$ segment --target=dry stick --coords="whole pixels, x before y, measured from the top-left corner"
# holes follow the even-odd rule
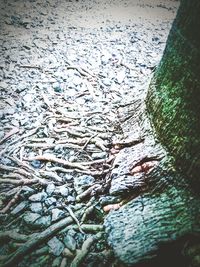
[[[38,143],[34,143],[32,144],[26,144],[23,146],[30,148],[39,148],[48,149],[53,148],[59,144],[52,144]],[[66,147],[67,148],[80,149],[81,151],[82,147],[80,147],[80,146],[68,143],[64,144],[62,144],[62,148]]]
[[[12,230],[10,231],[8,231],[0,232],[0,242],[4,242],[4,243],[10,240],[11,239],[13,239],[19,241],[27,241],[30,236],[28,235],[21,234],[16,231]]]
[[[38,127],[28,133],[21,136],[14,140],[8,145],[0,152],[0,156],[2,156],[8,149],[9,148],[14,144],[19,142],[21,140],[32,135],[36,133],[39,128],[44,128],[44,126],[38,126]],[[10,150],[9,152],[10,154],[13,150],[12,148],[11,152]],[[21,147],[21,146],[22,145],[18,146]],[[16,148],[13,149],[15,150]]]
[[[95,205],[91,205],[93,206],[89,206],[85,211],[81,219],[81,223],[83,223],[90,214],[94,211]]]
[[[76,138],[78,139],[67,138],[67,141],[66,139],[62,139],[55,142],[56,145],[61,144],[66,144],[70,143],[73,144],[84,145],[87,140],[86,138],[78,138],[80,139]]]
[[[61,262],[60,267],[66,267],[67,265],[67,261],[66,257],[64,257]]]
[[[39,126],[37,127],[31,131],[19,137],[15,140],[8,145],[10,146],[14,144],[27,137],[31,136],[37,132],[39,128],[44,128],[44,126]]]
[[[67,132],[67,133],[77,137],[83,138],[88,137],[90,137],[90,135],[91,134],[87,133],[84,134],[77,131],[72,130],[67,128],[63,128],[57,129],[59,128],[54,128],[54,131],[57,133]]]
[[[95,233],[100,232],[104,230],[104,226],[103,225],[91,224],[81,224],[81,226],[82,230],[86,233]],[[71,226],[64,228],[60,233],[62,234],[66,232],[71,229],[77,230],[79,229],[77,225],[71,225]]]
[[[88,170],[85,167],[78,163],[73,163],[63,159],[58,158],[52,155],[39,155],[28,159],[24,159],[30,161],[35,160],[48,161],[61,164],[68,167],[81,169],[82,170]]]
[[[49,183],[46,179],[42,179],[34,175],[33,174],[33,179],[26,179],[22,178],[21,180],[18,180],[6,178],[0,179],[0,183],[7,183],[15,185],[28,185],[38,183],[42,185],[48,185]]]
[[[45,93],[41,93],[42,96],[45,104],[48,106],[51,111],[52,111],[52,107],[50,102],[48,98]]]
[[[110,158],[106,159],[100,159],[91,161],[83,162],[81,163],[84,165],[90,165],[104,163],[108,163],[112,161],[115,157],[114,156],[110,156]]]
[[[6,178],[19,179],[23,179],[23,178],[20,174],[16,173],[12,173],[10,174],[5,174],[1,177]]]
[[[11,196],[16,194],[19,190],[21,187],[22,186],[17,186],[19,187],[15,187],[10,190],[8,190],[7,192],[3,192],[2,191],[1,196],[8,198],[6,197],[11,197]]]
[[[10,256],[8,260],[0,265],[2,267],[11,267],[16,266],[19,261],[32,250],[37,247],[62,229],[73,222],[73,218],[71,217],[67,217],[52,225],[43,231],[39,233],[33,234],[32,238],[30,239],[19,248],[18,248],[16,252],[15,252]],[[80,215],[80,212],[77,212],[76,216]]]
[[[89,76],[87,75],[94,77],[95,75],[88,70],[87,70],[84,68],[80,66],[72,65],[68,66],[67,65],[67,69],[73,69],[77,70],[80,74],[84,76]]]
[[[55,181],[55,182],[59,182],[59,183],[63,181],[63,179],[55,173],[54,172],[46,171],[41,170],[39,173],[40,173],[40,175],[44,177],[49,179],[49,178]]]
[[[25,68],[32,69],[32,68],[41,70],[42,68],[40,66],[36,66],[35,64],[35,66],[31,65],[21,65],[17,64],[18,67]]]
[[[82,230],[84,230],[86,232],[91,232],[93,233],[103,231],[104,227],[103,225],[91,224],[82,224],[81,226]],[[74,226],[74,230],[76,227],[77,226]]]
[[[26,177],[30,177],[28,178],[32,177],[32,174],[24,170],[24,169],[19,168],[15,170],[14,173],[17,173]]]
[[[82,245],[81,251],[80,249],[77,253],[77,254],[71,264],[70,267],[76,267],[80,266],[80,265],[83,261],[89,252],[90,247],[91,247],[94,242],[101,238],[102,234],[100,233],[99,233],[95,235],[90,237],[84,241],[84,243]]]
[[[9,138],[16,133],[20,132],[19,131],[19,128],[15,127],[16,128],[12,128],[5,136],[6,137],[4,137],[0,140],[0,144],[1,144]]]
[[[15,195],[8,203],[4,208],[0,210],[0,213],[6,213],[11,207],[13,205],[16,203],[19,197],[21,191],[21,187],[19,190]]]
[[[93,190],[98,188],[102,186],[99,184],[95,184],[93,185],[86,190],[82,193],[78,195],[77,194],[76,201],[79,202],[80,201],[87,196],[90,195]]]
[[[22,161],[24,152],[24,146],[22,146],[19,153],[20,157],[20,161]]]
[[[109,169],[100,171],[95,171],[85,170],[81,170],[74,168],[76,169],[66,169],[62,167],[54,167],[48,168],[46,165],[46,170],[49,171],[53,171],[51,172],[56,171],[66,173],[73,172],[77,172],[82,173],[93,176],[100,176],[104,174],[106,174],[110,171]]]
[[[66,206],[65,208],[66,208],[72,218],[73,218],[77,225],[81,233],[85,234],[81,228],[81,226],[78,220],[75,215],[71,209],[71,208]]]
[[[0,169],[2,170],[9,171],[13,171],[18,169],[15,167],[13,167],[5,165],[0,164]]]
[[[82,146],[82,150],[84,150],[92,139],[98,135],[98,133],[97,133],[93,135],[89,138],[88,139],[85,143],[83,147]]]

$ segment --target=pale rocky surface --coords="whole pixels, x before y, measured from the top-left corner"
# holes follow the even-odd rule
[[[173,0],[144,0],[74,1],[4,0],[0,4],[0,153],[1,157],[0,162],[1,177],[0,182],[0,214],[1,232],[17,230],[18,234],[25,234],[27,238],[13,236],[0,247],[0,260],[3,266],[35,267],[61,266],[63,259],[67,261],[65,266],[69,266],[86,240],[102,230],[106,213],[103,208],[108,204],[119,203],[127,193],[138,194],[143,187],[137,186],[137,182],[144,178],[143,174],[128,175],[130,170],[150,158],[159,161],[166,152],[158,150],[149,134],[143,131],[145,125],[140,125],[140,117],[144,110],[144,101],[150,79],[162,55],[168,33],[180,2]],[[25,248],[27,243],[34,238],[32,234],[36,233],[41,234],[47,229],[51,229],[65,218],[70,222],[53,233],[37,245],[37,249],[30,248],[29,252],[12,261],[14,254]],[[84,258],[81,266],[98,266],[94,259],[101,259],[100,253],[115,248],[110,237],[108,246],[106,236],[100,240],[95,240],[92,248],[88,256]],[[118,253],[111,257],[109,253],[104,257],[105,262],[98,262],[99,266],[119,266]],[[69,248],[74,258],[63,255],[64,248]],[[148,146],[155,149],[148,153]],[[127,176],[123,177],[124,172]]]

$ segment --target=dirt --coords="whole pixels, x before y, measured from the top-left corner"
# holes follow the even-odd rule
[[[2,228],[0,234],[0,256],[1,266],[61,266],[120,266],[106,240],[106,236],[103,230],[104,217],[111,209],[119,207],[128,201],[121,192],[126,193],[127,188],[134,187],[135,177],[143,171],[145,166],[154,166],[154,158],[151,164],[144,161],[142,155],[142,139],[140,125],[131,126],[144,108],[144,101],[150,79],[161,58],[172,22],[176,14],[179,2],[174,0],[162,1],[135,0],[111,1],[63,1],[12,0],[1,1],[0,16],[0,51],[1,55],[0,62],[0,153],[1,157],[0,164],[1,173],[0,184],[0,219]],[[123,148],[123,157],[127,163],[120,167],[120,171],[127,171],[127,166],[131,165],[132,173],[123,188],[118,180],[117,185],[111,174],[117,162],[120,162],[120,152]],[[139,143],[139,161],[132,167],[130,153]],[[127,150],[127,158],[124,154]]]

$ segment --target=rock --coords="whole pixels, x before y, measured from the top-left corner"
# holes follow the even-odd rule
[[[40,168],[41,166],[41,161],[37,160],[33,160],[32,162],[31,160],[31,165],[35,168]]]
[[[50,197],[45,200],[45,204],[48,206],[55,205],[57,201],[56,198],[52,197]]]
[[[54,192],[56,188],[54,184],[52,183],[51,183],[47,185],[46,192],[49,196],[51,196],[53,192]]]
[[[107,154],[106,152],[96,152],[98,153],[94,152],[96,153],[92,153],[91,157],[93,157],[91,158],[95,160],[96,159],[101,159],[106,158]]]
[[[26,104],[30,104],[30,102],[32,102],[34,98],[34,95],[30,93],[27,93],[23,98],[24,102],[26,102]]]
[[[4,136],[4,131],[0,131],[0,141]]]
[[[28,202],[26,201],[24,201],[22,202],[15,207],[11,212],[11,214],[15,215],[25,210],[25,209],[28,205]]]
[[[76,102],[81,105],[85,104],[85,100],[82,98],[78,98],[77,97]]]
[[[49,215],[47,216],[43,216],[35,221],[34,224],[34,226],[41,227],[41,228],[50,226],[51,222],[51,216]]]
[[[1,164],[9,166],[12,164],[12,161],[9,159],[5,157],[2,157],[0,160]]]
[[[0,84],[0,89],[2,90],[3,89],[7,89],[8,85],[9,84],[4,81],[1,81]]]
[[[112,83],[112,81],[108,78],[104,78],[102,81],[105,86],[110,86]]]
[[[80,77],[77,75],[76,74],[73,78],[73,82],[75,86],[78,86],[82,84],[82,80],[81,77]]]
[[[64,237],[63,241],[66,247],[73,252],[76,250],[76,241],[75,239],[72,235],[68,234],[70,232],[68,231],[67,235]]]
[[[27,186],[23,186],[21,192],[22,196],[27,197],[31,195],[35,192],[35,190]]]
[[[72,181],[73,180],[73,176],[69,174],[65,174],[64,179],[67,181]]]
[[[50,248],[50,252],[55,256],[60,256],[62,252],[64,249],[64,245],[57,237],[53,237],[52,239],[47,242],[49,243],[47,243]]]
[[[76,199],[74,199],[76,198],[70,195],[67,197],[67,201],[68,203],[75,202]]]
[[[63,90],[61,86],[58,82],[55,82],[55,84],[54,82],[52,86],[55,92],[61,93]]]
[[[27,224],[34,225],[34,223],[39,217],[40,219],[40,215],[36,213],[31,212],[27,212],[24,217],[24,220]]]
[[[5,110],[3,111],[5,115],[13,115],[15,113],[16,109],[13,107],[8,107],[3,109]]]
[[[19,83],[17,86],[16,92],[19,93],[20,93],[28,88],[28,85],[25,83]]]
[[[52,267],[60,267],[61,261],[62,261],[62,257],[57,257],[53,260],[52,265]]]
[[[60,186],[56,188],[56,192],[60,194],[65,197],[68,196],[69,192],[68,188],[64,185],[62,186]]]
[[[85,189],[94,184],[95,180],[94,177],[93,177],[89,175],[81,175],[83,176],[75,177],[74,178],[74,187],[76,191],[78,194],[84,191]]]
[[[53,209],[52,210],[52,222],[53,222],[59,219],[64,217],[65,213],[61,210],[57,208]]]
[[[126,72],[125,69],[120,70],[117,74],[117,75],[116,79],[117,83],[121,84],[124,80],[126,76]]]
[[[31,211],[35,213],[41,214],[43,210],[42,204],[39,202],[34,202],[36,203],[31,203],[30,208]]]
[[[41,202],[45,200],[47,198],[47,194],[44,192],[40,192],[38,193],[33,195],[29,197],[29,201],[30,200],[34,202],[40,202],[41,200]]]

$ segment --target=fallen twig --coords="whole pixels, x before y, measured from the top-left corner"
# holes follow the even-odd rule
[[[1,144],[8,139],[13,135],[19,132],[19,128],[15,127],[13,128],[7,133],[6,134],[0,141],[0,145]]]
[[[19,190],[15,195],[8,203],[4,208],[0,210],[0,213],[6,213],[11,207],[13,205],[16,203],[19,197],[21,192],[21,187]]]
[[[103,234],[99,233],[95,235],[90,237],[83,242],[81,250],[77,250],[77,254],[71,264],[70,267],[76,267],[80,266],[80,265],[83,261],[89,252],[89,250],[93,243],[102,237],[102,235]]]
[[[106,174],[111,170],[109,169],[108,169],[100,171],[95,171],[85,170],[75,169],[77,168],[73,169],[66,169],[62,167],[52,167],[50,168],[46,166],[46,170],[49,171],[53,171],[51,172],[56,171],[66,173],[76,172],[81,173],[82,173],[93,176],[100,176]]]
[[[73,222],[73,218],[72,217],[68,217],[66,218],[65,218],[48,227],[48,228],[41,232],[33,234],[31,238],[29,239],[11,255],[10,255],[8,259],[3,262],[0,266],[7,267],[11,267],[16,266],[19,261],[28,253],[54,235],[62,229]],[[78,212],[77,212],[76,216],[80,215],[80,211]]]
[[[97,133],[93,135],[89,138],[88,139],[85,143],[83,147],[82,146],[82,150],[84,150],[92,139],[98,135],[98,133]]]
[[[6,231],[0,232],[0,242],[4,243],[7,242],[12,239],[19,241],[23,241],[24,242],[28,240],[29,237],[30,239],[30,235],[21,234],[19,233],[15,230],[10,230],[12,231]]]
[[[78,195],[77,194],[76,201],[79,202],[80,201],[92,193],[92,191],[101,187],[101,185],[99,184],[95,184],[93,185],[86,190],[82,193]]]
[[[73,163],[63,159],[58,158],[53,155],[37,155],[39,156],[32,157],[24,160],[32,161],[35,160],[48,161],[61,164],[68,167],[81,169],[82,170],[86,170],[86,168],[80,164],[78,163]]]
[[[104,228],[103,225],[93,224],[81,224],[81,226],[82,230],[86,233],[96,233],[102,231],[103,231]],[[61,231],[61,233],[65,233],[66,232],[70,229],[78,230],[79,229],[77,225],[72,225],[68,227],[67,227]]]
[[[81,219],[81,223],[83,223],[87,217],[88,216],[94,211],[94,209],[95,205],[91,205],[93,206],[89,206],[85,211]]]
[[[69,213],[72,218],[73,218],[77,225],[81,233],[85,234],[81,227],[81,226],[73,211],[72,211],[70,207],[66,206],[63,207],[69,212]]]

